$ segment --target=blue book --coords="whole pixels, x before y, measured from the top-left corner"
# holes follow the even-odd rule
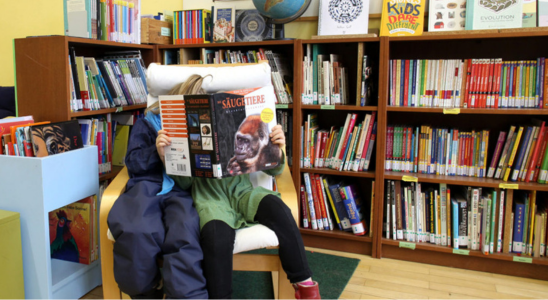
[[[339,191],[340,184],[336,183],[338,184],[329,185],[328,189],[330,193],[334,203],[335,209],[339,218],[340,223],[342,231],[352,231],[352,227],[342,198]]]
[[[418,98],[418,86],[417,88],[416,83],[418,76],[420,76],[417,72],[419,62],[418,60],[414,60],[413,68],[413,72],[412,91],[411,106],[418,106],[418,103],[415,103]]]
[[[451,229],[453,246],[454,250],[459,248],[459,206],[457,201],[452,199],[451,204]]]
[[[535,91],[534,106],[532,107],[536,108],[541,107],[539,101],[539,96],[540,92],[539,91],[541,82],[540,77],[541,70],[540,69],[541,62],[541,58],[537,58],[536,67],[536,74]]]
[[[534,127],[528,127],[526,132],[525,137],[522,141],[516,163],[514,169],[510,178],[511,181],[517,181],[521,166],[524,160],[525,153],[527,152],[527,148],[529,141],[532,137],[532,135]]]
[[[433,134],[431,141],[432,139],[431,155],[430,168],[427,173],[430,174],[436,173],[435,172],[435,162],[437,147],[437,129],[434,128],[432,131],[432,136]]]
[[[545,72],[545,59],[543,56],[540,61],[540,86],[538,96],[539,94],[539,98],[538,105],[539,103],[539,108],[542,108],[544,105],[544,87],[546,84],[546,82],[544,82]]]
[[[513,237],[512,252],[517,253],[521,253],[523,244],[522,242],[523,238],[523,231],[524,225],[525,203],[516,203],[515,205],[514,218]]]
[[[515,100],[513,88],[514,72],[515,64],[513,61],[509,66],[510,79],[509,80],[509,93],[508,108],[513,108]]]
[[[351,224],[352,228],[352,232],[356,235],[364,235],[366,231],[364,223],[361,219],[360,221],[359,211],[354,198],[351,188],[348,186],[344,187],[340,187],[339,189],[344,205],[349,217]]]

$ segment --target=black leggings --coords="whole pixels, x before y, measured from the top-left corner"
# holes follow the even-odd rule
[[[311,277],[312,273],[309,268],[301,235],[289,208],[279,197],[268,195],[261,200],[254,220],[266,226],[275,232],[279,241],[279,254],[283,269],[287,274],[289,281],[293,283],[302,281]],[[232,293],[233,247],[234,249],[235,230],[222,221],[214,220],[205,224],[201,231],[201,244],[204,255],[203,264],[209,298],[216,299],[231,298]]]

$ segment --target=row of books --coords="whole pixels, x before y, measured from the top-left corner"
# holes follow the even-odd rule
[[[124,59],[114,58],[96,59],[93,57],[76,56],[73,47],[69,56],[70,73],[71,109],[73,112],[82,110],[86,111],[103,109],[120,106],[140,104],[146,103],[148,90],[147,89],[145,71],[138,58],[130,58]]]
[[[545,76],[545,58],[537,58],[537,60],[504,61],[500,58],[491,59],[439,60],[390,60],[390,106],[419,107],[437,107],[450,108],[454,107],[473,108],[544,108],[548,103],[544,103],[544,95],[548,87]]]
[[[305,122],[304,126],[301,126],[301,154],[300,161],[301,167],[308,168],[330,168],[342,171],[367,171],[369,168],[376,138],[376,111],[371,114],[366,114],[364,120],[358,124],[358,114],[354,113],[348,113],[344,126],[337,129],[334,125],[328,130],[320,129],[318,123],[318,114],[309,114]]]
[[[141,0],[88,0],[84,1],[78,0],[64,0],[64,23],[65,35],[78,37],[89,38],[107,41],[141,44]]]
[[[544,202],[537,199],[536,191],[511,191],[458,186],[449,187],[445,184],[433,185],[387,180],[386,187],[384,221],[383,231],[386,239],[428,243],[460,249],[478,250],[487,255],[495,253],[517,253],[538,257],[546,255],[547,230],[547,208]]]
[[[173,44],[194,44],[209,43],[213,41],[213,23],[212,10],[199,9],[197,10],[189,10],[173,11]]]
[[[293,137],[293,118],[292,111],[276,109],[276,115],[277,121],[281,126],[286,138],[286,153],[288,165],[291,166],[292,164],[292,159],[293,155],[292,151]]]
[[[491,157],[490,164],[488,164],[489,144],[489,131],[485,130],[481,131],[462,132],[457,129],[433,128],[429,126],[416,127],[414,133],[412,127],[398,126],[387,126],[387,145],[385,170],[393,171],[442,175],[480,177],[516,181],[546,183],[548,176],[548,153],[547,149],[548,133],[544,122],[540,122],[540,126],[511,126],[508,132],[501,131],[498,136],[496,145]]]
[[[304,184],[301,185],[300,190],[301,207],[302,227],[317,230],[334,230],[334,228],[345,231],[351,232],[356,235],[364,235],[368,233],[371,235],[370,229],[372,222],[372,213],[369,213],[369,223],[367,223],[363,213],[365,205],[355,184],[348,184],[341,182],[336,183],[330,178],[311,173],[303,173]],[[374,207],[372,199],[370,207]]]
[[[98,210],[99,204],[98,197],[94,195],[49,212],[49,237],[51,258],[63,260],[83,264],[90,264],[99,258],[98,214]]]
[[[314,104],[327,105],[345,105],[350,103],[348,87],[348,70],[340,61],[339,55],[335,54],[328,55],[318,55],[316,60],[312,60],[310,56],[305,56],[303,63],[302,76],[302,104],[310,105]]]

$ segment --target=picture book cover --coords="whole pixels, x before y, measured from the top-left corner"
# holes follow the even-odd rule
[[[380,36],[407,36],[422,35],[424,24],[424,15],[426,0],[383,0],[383,5],[381,15]]]
[[[90,242],[92,238],[92,211],[93,196],[91,196],[58,209],[49,212],[50,253],[52,258],[64,260],[78,263],[87,264],[92,263],[91,254],[91,247]]]
[[[368,34],[369,8],[369,1],[359,0],[320,0],[319,16],[318,23],[318,35],[333,35],[356,34]]]
[[[436,0],[434,1],[430,1],[429,5],[428,26],[428,32],[441,31],[452,31],[465,30],[466,16],[466,0]]]
[[[483,0],[479,1],[467,1],[466,26],[466,30],[487,29],[516,28],[521,28],[522,26],[523,0]]]
[[[66,152],[72,150],[78,149],[83,147],[83,145],[80,128],[78,120],[72,120],[70,121],[46,124],[32,126],[32,141],[34,148],[34,153],[36,157],[44,157],[50,155]]]
[[[522,26],[523,28],[530,27],[537,27],[537,0],[522,0],[523,5],[522,20]]]
[[[269,26],[263,16],[259,14],[259,11],[254,9],[247,10],[236,10],[235,33],[235,38],[236,42],[242,42],[261,41],[265,39],[269,39],[273,38],[273,34],[274,32],[272,26]]]
[[[167,131],[173,143],[166,147],[165,161],[167,174],[183,176],[190,176],[212,178],[221,178],[275,168],[281,163],[281,151],[277,145],[272,144],[269,135],[276,124],[275,104],[276,98],[272,86],[256,88],[202,95],[159,96],[162,124],[162,128]]]
[[[235,33],[234,26],[235,20],[234,16],[235,10],[231,7],[226,8],[215,8],[214,26],[213,35],[213,40],[215,43],[226,42],[235,42]]]
[[[538,5],[537,9],[538,15],[538,26],[540,27],[544,27],[548,26],[548,0],[538,0]]]

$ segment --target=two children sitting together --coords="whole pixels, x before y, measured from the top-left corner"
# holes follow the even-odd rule
[[[108,218],[108,225],[116,241],[114,245],[114,276],[121,290],[134,298],[163,298],[164,292],[167,298],[212,298],[217,299],[232,298],[232,287],[233,253],[236,229],[260,223],[274,231],[279,241],[279,256],[284,270],[295,289],[297,299],[320,299],[318,283],[312,280],[301,235],[289,208],[280,198],[280,194],[261,187],[253,188],[248,173],[221,179],[173,176],[166,175],[164,164],[164,147],[172,144],[168,132],[162,130],[158,101],[147,108],[144,119],[138,120],[133,127],[129,141],[125,163],[130,177],[125,192],[113,205]],[[192,94],[205,94],[202,85],[203,77],[193,74],[189,79],[173,88],[169,94],[175,95]],[[285,156],[281,149],[285,146],[285,137],[280,125],[275,125],[270,134],[271,142],[280,147],[282,162],[278,167],[263,172],[273,176],[283,172]],[[163,258],[162,275],[158,263],[158,258]]]

